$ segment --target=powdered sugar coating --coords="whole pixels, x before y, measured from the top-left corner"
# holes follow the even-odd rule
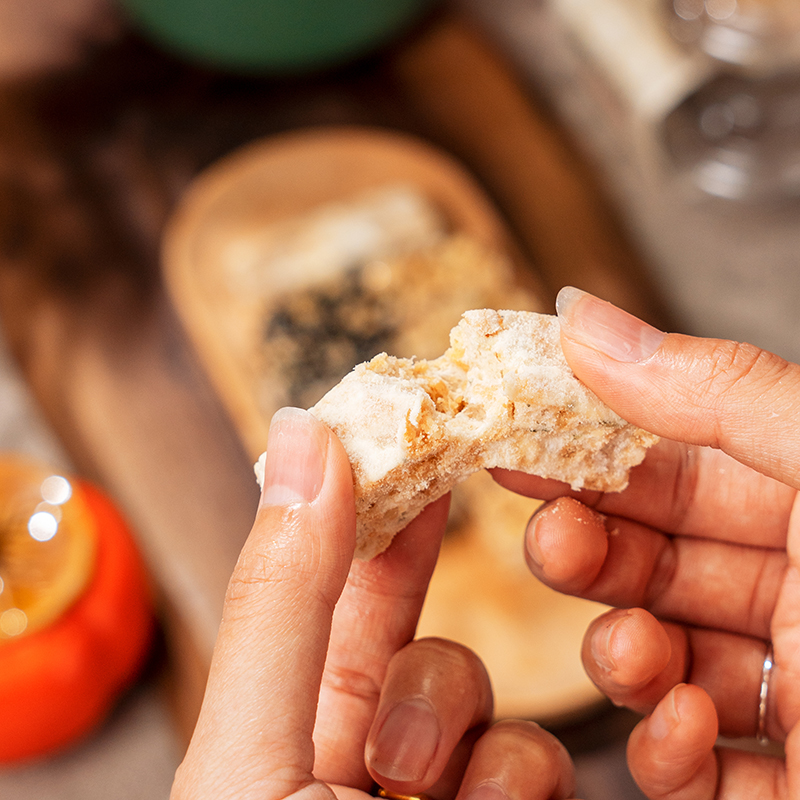
[[[558,320],[552,316],[527,312],[484,310],[467,311],[450,335],[450,347],[444,355],[431,361],[396,358],[383,353],[354,369],[310,410],[337,434],[350,458],[354,476],[358,523],[356,556],[368,559],[379,553],[424,507],[481,468],[502,467],[565,481],[574,487],[618,492],[627,486],[629,469],[640,462],[657,437],[626,423],[574,377],[561,351]]]

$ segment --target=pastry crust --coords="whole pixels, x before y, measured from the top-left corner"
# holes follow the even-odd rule
[[[381,354],[358,366],[309,410],[337,434],[350,458],[354,475],[357,517],[357,558],[368,559],[383,551],[397,532],[406,526],[424,507],[482,468],[502,467],[565,481],[574,489],[620,491],[627,486],[629,469],[642,461],[647,448],[658,438],[624,421],[574,377],[561,350],[557,318],[533,312],[482,310],[467,311],[451,332],[449,350],[434,360],[403,359]]]

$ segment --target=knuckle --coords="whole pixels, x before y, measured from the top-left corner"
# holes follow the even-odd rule
[[[542,728],[536,723],[530,720],[510,719],[503,719],[493,724],[491,731],[493,736],[499,736],[510,737],[530,742],[531,741],[538,743],[544,742],[551,743],[558,743],[557,739]]]
[[[429,637],[412,641],[396,653],[390,664],[390,673],[395,676],[403,674],[412,675],[424,694],[446,693],[450,705],[460,707],[465,714],[470,710],[476,713],[492,705],[492,695],[491,682],[483,662],[471,649],[459,643],[436,637]]]
[[[701,457],[696,449],[687,447],[682,447],[672,465],[671,485],[670,520],[666,528],[680,534],[688,527],[687,522],[691,513],[695,506],[700,478],[700,466],[699,461]]]
[[[322,682],[324,689],[371,704],[375,703],[380,693],[379,683],[369,674],[365,671],[332,664],[326,664]]]
[[[678,573],[680,560],[678,549],[675,539],[671,537],[664,537],[654,556],[652,567],[648,577],[644,592],[643,601],[644,606],[649,609],[656,609],[661,599],[668,595]]]
[[[253,547],[247,547],[242,552],[229,582],[226,598],[227,603],[234,603],[246,600],[255,593],[259,593],[266,587],[288,587],[297,583],[297,575],[291,571],[283,569],[280,561],[269,548]]]
[[[461,675],[485,671],[481,660],[474,651],[462,644],[446,639],[435,637],[428,637],[416,640],[408,645],[408,649],[413,651],[416,658],[423,658],[436,666],[437,671],[445,675]]]
[[[547,777],[551,784],[548,796],[557,797],[572,797],[575,789],[575,776],[573,764],[566,748],[557,737],[542,728],[533,721],[508,719],[496,722],[480,739],[476,748],[479,755],[493,763],[497,772],[498,762],[505,762],[507,770],[514,771],[518,770]]]
[[[705,377],[698,385],[699,390],[711,396],[713,404],[718,406],[726,402],[733,396],[738,401],[761,395],[766,389],[773,388],[782,381],[790,365],[778,356],[749,344],[729,341],[721,341],[715,343],[708,357],[706,367],[707,373]]]
[[[775,551],[765,550],[754,562],[754,572],[750,592],[746,593],[747,601],[745,608],[745,629],[754,632],[755,636],[769,637],[773,617],[778,598],[775,587],[781,585],[788,561],[786,553]],[[753,558],[754,554],[748,553],[749,558]]]
[[[333,607],[327,596],[318,554],[312,550],[305,550],[303,559],[292,551],[292,544],[267,538],[258,538],[247,542],[242,550],[226,590],[224,605],[226,618],[238,618],[264,614],[266,609],[279,602],[285,606],[301,600],[305,603],[324,604]]]
[[[711,445],[724,448],[731,430],[730,425],[751,412],[754,407],[763,407],[765,402],[776,402],[784,392],[796,387],[800,379],[800,373],[793,365],[776,355],[749,344],[730,341],[717,341],[705,355],[699,374],[692,391],[694,406],[709,411],[713,420]]]
[[[240,560],[239,565],[233,574],[228,584],[225,599],[225,606],[228,611],[235,610],[242,610],[252,604],[257,596],[263,596],[270,586],[272,590],[280,589],[293,582],[288,576],[282,575],[274,569],[274,561],[268,554],[258,553],[251,553],[244,559]]]
[[[501,752],[508,758],[514,760],[524,757],[529,757],[532,752],[545,761],[551,761],[559,751],[560,744],[556,737],[546,731],[533,721],[514,719],[506,719],[495,722],[481,737],[481,745],[484,750],[488,749]]]

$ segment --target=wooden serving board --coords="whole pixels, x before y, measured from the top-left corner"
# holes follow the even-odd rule
[[[238,292],[230,272],[230,253],[270,226],[294,219],[334,202],[347,201],[369,190],[400,183],[413,186],[440,209],[454,230],[466,232],[484,246],[512,255],[521,282],[528,285],[537,310],[544,310],[534,273],[525,267],[499,217],[475,181],[452,157],[412,136],[382,129],[328,126],[268,138],[249,145],[224,158],[200,175],[186,191],[165,232],[163,251],[164,274],[170,296],[219,393],[224,400],[251,455],[256,458],[265,446],[271,409],[260,408],[254,392],[259,366],[253,363],[250,337],[259,335],[257,315],[263,298],[249,296],[246,288]]]
[[[497,212],[471,175],[451,157],[417,138],[380,129],[323,127],[261,140],[236,152],[206,170],[186,192],[165,232],[163,262],[169,294],[210,378],[227,408],[253,460],[266,446],[269,421],[277,407],[266,405],[258,390],[261,381],[281,382],[281,372],[270,373],[256,355],[265,326],[259,315],[288,280],[277,272],[261,285],[250,277],[243,288],[233,256],[246,253],[270,275],[270,265],[249,252],[271,232],[337,203],[346,203],[368,191],[400,183],[414,188],[442,213],[450,235],[460,234],[511,261],[514,290],[480,297],[487,302],[507,302],[538,312],[545,308],[534,274],[519,255]],[[527,573],[521,553],[521,533],[537,502],[504,492],[486,475],[473,477],[454,493],[454,512],[420,626],[420,634],[451,637],[473,648],[485,659],[495,686],[497,711],[500,715],[551,719],[571,714],[598,699],[583,671],[578,654],[585,626],[598,612],[597,605],[564,597],[540,585]],[[457,307],[465,275],[454,270],[438,301],[434,315],[456,312],[444,329],[432,318],[426,354],[439,355],[447,346],[446,332],[466,307]],[[295,275],[288,281],[304,293],[319,283],[318,278]],[[507,279],[497,263],[494,283],[502,285]]]
[[[162,233],[195,176],[217,160],[244,144],[309,125],[360,123],[411,131],[457,155],[461,162],[436,150],[435,165],[419,169],[421,182],[438,175],[441,202],[490,239],[509,237],[472,174],[497,202],[548,285],[541,289],[532,272],[533,291],[550,305],[556,289],[573,282],[646,315],[652,310],[645,265],[634,251],[594,175],[546,107],[516,78],[513,68],[481,32],[448,7],[391,50],[341,73],[294,81],[239,79],[179,62],[132,36],[98,49],[75,70],[0,91],[0,319],[11,350],[45,416],[78,472],[97,481],[116,499],[135,527],[161,596],[181,734],[189,736],[199,707],[227,581],[258,502],[252,475],[252,453],[263,441],[260,421],[245,435],[245,411],[234,414],[211,376],[223,369],[188,329],[203,303],[165,297],[159,256]],[[553,647],[544,626],[558,627],[564,620],[537,595],[517,618],[516,636],[539,643],[538,658],[553,668],[543,677],[528,663],[513,667],[533,687],[551,687],[546,703],[540,694],[538,709],[586,708],[585,684],[570,683],[580,670],[576,652]],[[501,587],[508,567],[487,567],[484,583]],[[513,533],[507,547],[492,543],[496,555],[510,551],[519,568],[519,536]],[[302,203],[300,181],[284,187],[284,202]],[[460,587],[440,590],[452,599],[471,571],[453,568]],[[491,616],[472,615],[473,624],[491,628]],[[354,169],[338,176],[342,187],[361,173]],[[505,667],[514,664],[508,652],[498,652]],[[577,638],[581,622],[567,624]],[[530,592],[539,585],[522,575]]]

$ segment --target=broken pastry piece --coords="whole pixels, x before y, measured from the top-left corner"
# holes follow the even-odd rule
[[[403,359],[381,354],[358,366],[309,410],[337,434],[350,458],[354,476],[357,518],[357,558],[369,559],[386,549],[394,536],[426,506],[473,473],[484,468],[500,467],[564,481],[574,489],[620,491],[627,486],[629,469],[638,464],[658,438],[624,421],[575,378],[562,354],[557,317],[520,311],[474,310],[466,312],[451,333],[449,350],[434,360]]]

